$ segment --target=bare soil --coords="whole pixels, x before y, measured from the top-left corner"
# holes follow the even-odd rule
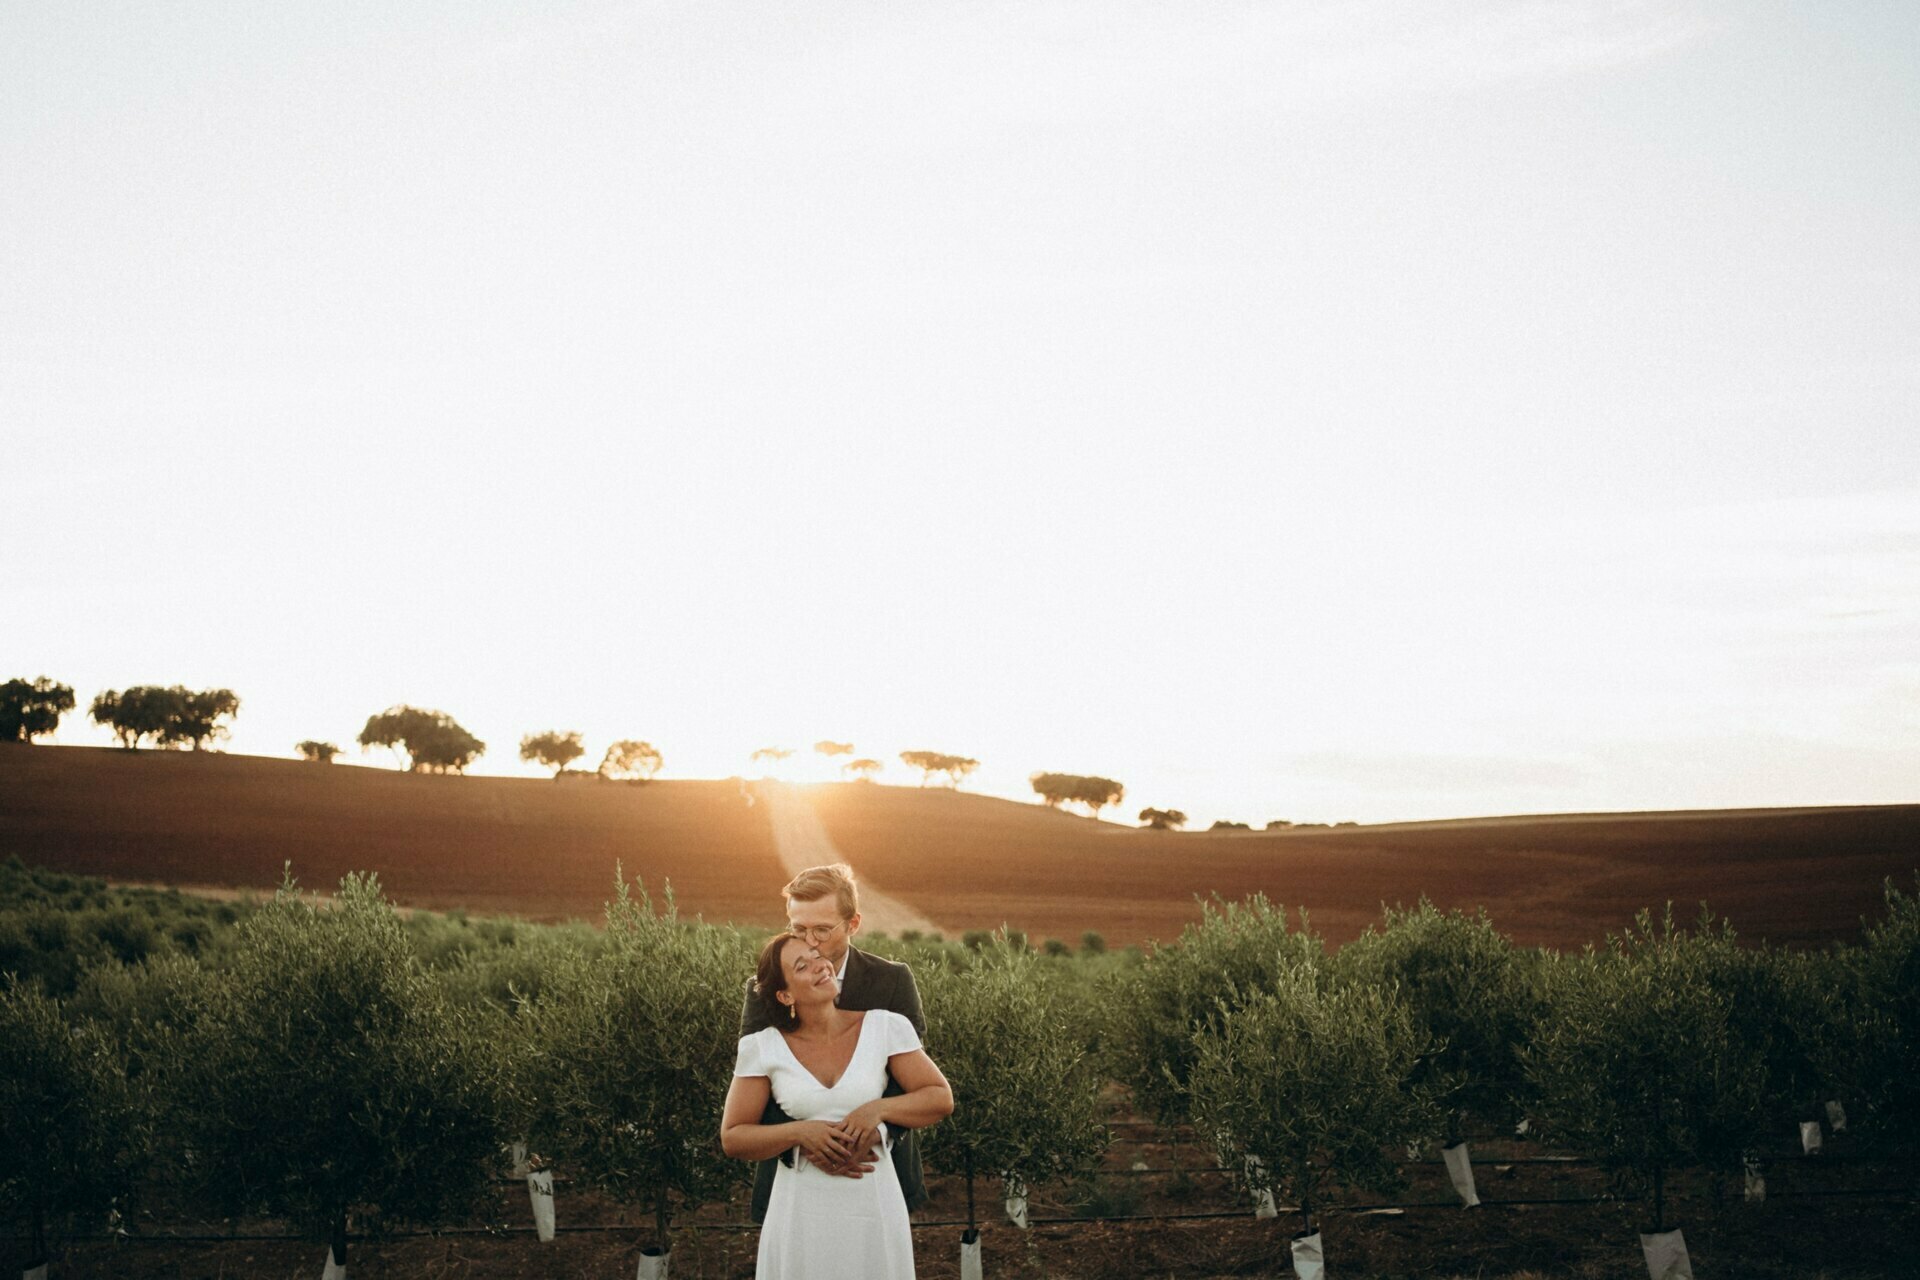
[[[1674,902],[1677,915],[1690,919],[1704,900],[1746,937],[1802,946],[1859,937],[1862,918],[1882,915],[1884,879],[1911,893],[1920,859],[1920,806],[1520,817],[1270,833],[1179,833],[1128,828],[1034,805],[945,791],[853,783],[814,788],[814,805],[834,843],[854,865],[957,928],[996,928],[1003,923],[1077,946],[1083,930],[1099,930],[1110,944],[1172,938],[1201,914],[1195,895],[1237,899],[1259,891],[1275,902],[1308,910],[1314,928],[1338,944],[1379,919],[1382,903],[1413,905],[1423,894],[1444,908],[1485,909],[1496,925],[1519,944],[1567,947],[1597,941],[1629,924],[1638,909]]]

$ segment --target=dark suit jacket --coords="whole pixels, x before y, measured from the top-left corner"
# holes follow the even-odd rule
[[[924,1040],[925,1023],[917,988],[910,967],[850,947],[844,981],[836,1004],[850,1012],[885,1009],[907,1017]],[[927,1199],[915,1131],[889,1125],[893,1132],[892,1159],[909,1211],[920,1207]],[[787,1011],[777,1001],[758,997],[749,978],[741,1019],[742,1038],[771,1025]],[[792,1159],[791,1150],[784,1156],[762,1162],[756,1172],[751,1211],[753,1222],[764,1221],[778,1162]],[[791,1119],[770,1099],[761,1121],[765,1124],[785,1123]],[[890,1077],[886,1095],[895,1095],[903,1091]]]

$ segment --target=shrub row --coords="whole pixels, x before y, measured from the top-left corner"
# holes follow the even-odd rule
[[[1689,929],[1646,915],[1606,946],[1568,955],[1514,948],[1483,918],[1421,906],[1388,912],[1378,927],[1337,951],[1263,899],[1208,906],[1175,946],[1058,957],[999,938],[985,945],[875,940],[915,967],[929,1016],[929,1048],[955,1085],[957,1113],[926,1136],[928,1162],[969,1181],[998,1178],[1011,1196],[1027,1185],[1079,1177],[1096,1164],[1105,1141],[1097,1099],[1106,1080],[1124,1083],[1142,1112],[1192,1126],[1255,1191],[1283,1196],[1307,1221],[1338,1187],[1394,1190],[1401,1148],[1527,1124],[1558,1149],[1596,1157],[1623,1187],[1649,1192],[1657,1228],[1666,1176],[1685,1165],[1725,1175],[1831,1099],[1843,1100],[1864,1140],[1909,1156],[1919,1127],[1912,1064],[1920,1059],[1920,904],[1888,886],[1886,914],[1858,946],[1803,953],[1744,946],[1710,916]],[[221,1213],[286,1218],[345,1258],[346,1232],[483,1217],[503,1144],[515,1141],[616,1201],[650,1209],[656,1246],[668,1248],[675,1213],[733,1193],[748,1171],[719,1153],[716,1130],[756,936],[678,919],[673,903],[621,883],[602,930],[398,914],[371,878],[352,876],[328,906],[288,885],[189,946],[69,948],[61,966],[28,943],[0,987],[0,1200],[38,1238],[44,1225],[92,1224],[163,1178]],[[145,911],[173,939],[173,908],[9,865],[0,876],[0,921]]]

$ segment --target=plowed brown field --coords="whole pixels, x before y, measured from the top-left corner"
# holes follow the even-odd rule
[[[1485,908],[1498,927],[1523,944],[1569,946],[1597,940],[1629,923],[1636,910],[1674,901],[1677,915],[1691,919],[1703,899],[1746,937],[1801,944],[1858,936],[1862,915],[1882,915],[1884,878],[1911,893],[1920,859],[1920,806],[1504,818],[1281,833],[1174,833],[1125,828],[1031,805],[942,791],[846,784],[814,790],[814,804],[834,844],[862,872],[953,928],[1014,927],[1077,944],[1082,930],[1097,929],[1111,942],[1173,937],[1200,914],[1194,894],[1236,899],[1258,891],[1289,908],[1306,907],[1315,930],[1340,943],[1378,918],[1382,902],[1413,904],[1423,893],[1442,907]]]
[[[1075,943],[1090,929],[1115,944],[1172,938],[1199,914],[1195,894],[1237,898],[1253,892],[1310,912],[1315,928],[1342,942],[1377,917],[1380,904],[1429,897],[1443,906],[1482,907],[1519,942],[1575,946],[1622,927],[1638,908],[1671,901],[1689,918],[1703,898],[1746,936],[1800,944],[1857,936],[1862,915],[1878,916],[1884,877],[1910,890],[1920,858],[1920,806],[1488,819],[1277,834],[1145,832],[1025,804],[941,790],[843,784],[805,789],[835,846],[871,881],[953,930],[1010,925]],[[385,770],[226,755],[47,747],[0,747],[0,851],[39,865],[122,880],[271,890],[288,860],[304,886],[329,889],[348,870],[376,871],[390,896],[410,906],[596,921],[612,888],[616,859],[655,890],[670,879],[683,913],[765,926],[778,922],[781,871],[764,814],[732,780],[613,785],[591,781],[417,776]]]
[[[389,897],[408,906],[599,922],[620,863],[629,878],[640,876],[655,895],[670,880],[682,914],[773,925],[782,919],[778,893],[787,878],[776,859],[762,809],[750,805],[734,781],[656,783],[640,786],[583,780],[465,778],[222,754],[0,746],[0,857],[15,853],[30,864],[127,881],[272,890],[288,860],[302,887],[329,890],[349,871],[375,871]]]

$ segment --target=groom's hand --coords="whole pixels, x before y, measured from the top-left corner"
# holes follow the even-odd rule
[[[857,1153],[854,1143],[840,1127],[823,1121],[808,1121],[801,1125],[797,1144],[810,1162],[831,1172],[854,1161]]]
[[[856,1135],[845,1127],[836,1127],[835,1131],[846,1143],[851,1154],[842,1162],[822,1166],[826,1172],[839,1176],[858,1178],[872,1172],[879,1157],[878,1143],[869,1142],[864,1150],[860,1149]]]

